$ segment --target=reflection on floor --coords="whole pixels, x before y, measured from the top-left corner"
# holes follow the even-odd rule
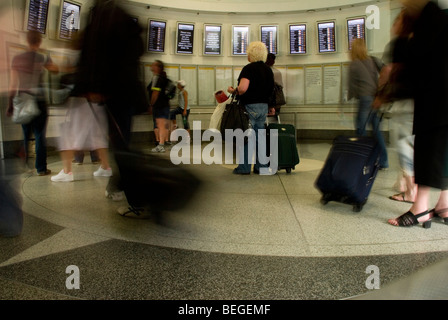
[[[430,230],[421,227],[399,228],[388,225],[386,220],[407,211],[409,204],[389,200],[398,175],[396,151],[389,149],[391,169],[379,172],[368,201],[360,213],[354,213],[349,205],[331,202],[324,206],[320,202],[320,195],[314,184],[330,148],[328,143],[299,144],[300,163],[289,175],[283,170],[272,176],[240,176],[232,174],[233,165],[189,165],[189,169],[200,177],[204,184],[192,204],[179,211],[164,213],[164,224],[158,224],[152,219],[125,218],[116,213],[117,208],[126,205],[126,201],[114,202],[103,195],[108,178],[92,177],[97,165],[90,164],[87,156],[84,164],[73,168],[75,183],[52,183],[49,176],[40,177],[26,172],[13,160],[2,160],[3,178],[19,189],[23,197],[24,225],[22,234],[15,238],[0,238],[0,299],[261,299],[265,300],[334,299],[415,299],[447,299],[446,260],[448,256],[448,233],[445,225],[435,222]],[[55,175],[62,166],[58,155],[49,156],[49,167]],[[68,288],[71,270],[79,271],[80,288]],[[380,290],[374,289],[373,284],[380,285]],[[162,157],[171,156],[168,151]]]

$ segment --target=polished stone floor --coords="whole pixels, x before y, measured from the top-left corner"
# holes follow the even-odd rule
[[[54,300],[71,299],[104,300],[331,300],[354,299],[448,299],[448,278],[446,274],[448,258],[448,227],[435,221],[430,230],[421,227],[401,228],[390,226],[386,220],[406,212],[410,205],[390,200],[398,174],[397,158],[394,149],[389,148],[390,170],[379,172],[368,201],[360,213],[353,212],[351,206],[333,202],[321,205],[319,191],[313,186],[331,146],[324,142],[299,144],[300,164],[289,174],[283,170],[272,176],[241,176],[232,174],[233,165],[190,165],[186,167],[202,179],[202,186],[190,204],[177,212],[164,212],[164,224],[157,223],[152,217],[145,219],[119,216],[116,212],[126,201],[116,202],[106,198],[104,192],[109,178],[92,176],[98,165],[92,165],[86,152],[85,164],[73,167],[75,182],[54,184],[48,176],[41,177],[25,170],[13,159],[1,160],[2,175],[23,197],[24,226],[20,237],[0,238],[0,299],[27,300]],[[60,171],[62,163],[56,153],[49,156],[49,167],[55,174]],[[432,193],[432,204],[436,202],[437,192]],[[66,283],[79,283],[79,288],[71,287]],[[380,289],[371,288],[369,284],[378,284]],[[149,152],[151,146],[144,146],[144,151]],[[169,151],[162,156],[170,157]]]

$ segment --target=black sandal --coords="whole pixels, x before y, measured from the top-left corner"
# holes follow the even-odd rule
[[[398,226],[406,227],[410,227],[419,224],[418,218],[430,214],[430,211],[425,211],[419,214],[415,215],[411,212],[409,211],[404,214],[396,219],[397,223],[398,221]],[[431,228],[431,218],[426,221],[421,224],[423,224],[423,228],[427,229]]]
[[[430,211],[431,213],[432,211],[433,217],[434,217],[438,218],[443,219],[444,223],[448,225],[448,217],[441,217],[440,215],[444,213],[448,212],[448,208],[443,209],[438,211],[435,210],[435,208]]]

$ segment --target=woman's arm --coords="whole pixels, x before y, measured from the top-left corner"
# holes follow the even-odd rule
[[[232,94],[233,94],[236,89],[238,93],[238,95],[242,95],[248,90],[250,82],[250,80],[246,78],[241,78],[241,79],[237,88],[229,87],[228,88],[228,92]]]
[[[187,113],[188,103],[188,93],[185,89],[183,92],[184,101],[184,105],[183,114],[185,117]]]

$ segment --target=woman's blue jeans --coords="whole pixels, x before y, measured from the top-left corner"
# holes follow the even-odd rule
[[[247,112],[249,116],[249,120],[255,135],[255,160],[254,170],[258,170],[262,167],[268,167],[268,164],[260,164],[258,154],[258,146],[266,146],[266,134],[258,136],[258,131],[261,129],[265,129],[266,118],[268,111],[268,105],[265,103],[258,103],[254,104],[249,104],[245,106]],[[240,149],[240,157],[239,164],[236,170],[239,172],[248,173],[251,171],[251,164],[248,159],[249,155],[249,143],[244,144],[244,159],[240,159],[243,155]]]
[[[363,96],[359,98],[358,108],[358,112],[356,120],[356,133],[361,136],[366,136],[366,128],[369,123],[372,127],[373,133],[377,140],[379,144],[381,149],[380,166],[382,168],[388,168],[388,158],[386,146],[385,141],[380,129],[380,118],[377,111],[372,109],[372,104],[374,100],[374,96]]]

